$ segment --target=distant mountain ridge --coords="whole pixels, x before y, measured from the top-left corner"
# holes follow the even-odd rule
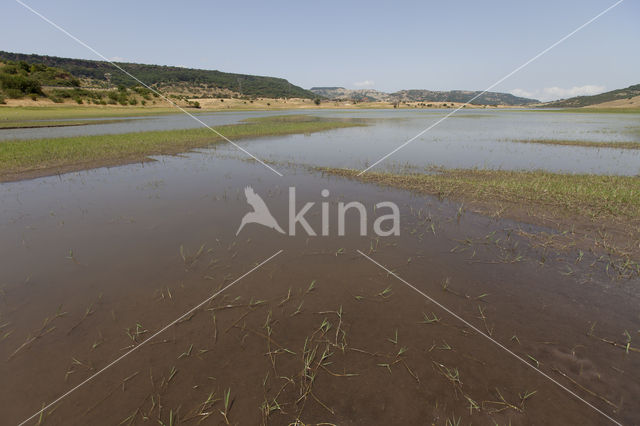
[[[323,97],[334,100],[335,99],[343,99],[361,102],[374,101],[390,101],[389,94],[372,89],[368,89],[352,90],[341,87],[312,87],[310,91],[321,97]]]
[[[506,93],[495,92],[467,91],[462,90],[442,91],[421,90],[419,89],[403,90],[391,93],[383,92],[371,89],[352,90],[341,87],[312,87],[310,90],[317,95],[331,99],[343,99],[361,102],[371,101],[404,102],[448,102],[465,103],[476,96],[480,95],[470,103],[477,105],[503,105],[514,106],[535,104],[541,102],[537,100],[521,97]]]
[[[581,107],[592,106],[608,102],[626,99],[630,99],[635,97],[640,96],[640,84],[636,84],[622,89],[618,89],[596,95],[586,96],[579,96],[571,98],[548,102],[543,105],[545,107],[560,107],[564,108],[569,107]]]
[[[207,70],[169,66],[117,62],[117,64],[150,86],[156,86],[166,84],[188,84],[193,86],[235,93],[242,96],[273,98],[304,98],[311,99],[317,97],[314,93],[292,84],[285,79],[281,78],[229,73],[213,70]],[[118,70],[106,61],[99,61],[7,52],[0,50],[0,60],[21,61],[40,64],[61,69],[69,73],[75,78],[85,78],[112,84],[116,86],[121,85],[128,87],[139,85],[135,80]]]

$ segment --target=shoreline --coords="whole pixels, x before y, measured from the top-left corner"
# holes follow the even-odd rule
[[[544,235],[534,234],[528,236],[542,246],[559,248],[576,247],[596,253],[612,255],[623,259],[623,272],[629,269],[640,275],[640,181],[640,177],[622,176],[572,175],[543,172],[452,169],[439,170],[433,174],[399,174],[371,172],[358,176],[359,170],[334,168],[313,167],[313,171],[385,187],[391,187],[462,203],[461,210],[467,209],[485,216],[496,218],[504,218],[555,230],[557,234]]]
[[[93,118],[140,117],[177,114],[182,113],[179,109],[167,103],[156,106],[106,106],[45,103],[41,100],[29,105],[0,105],[0,125],[4,122],[20,123],[38,120],[55,120]],[[464,104],[438,102],[429,107],[416,103],[402,104],[395,108],[392,103],[379,102],[359,103],[324,101],[320,105],[316,105],[312,102],[296,103],[267,99],[257,103],[250,104],[246,101],[235,99],[228,99],[224,102],[214,103],[199,99],[204,105],[200,108],[181,106],[194,115],[218,112],[308,111],[313,110],[390,110],[445,111],[454,110]],[[572,108],[542,108],[534,106],[505,106],[465,105],[463,109],[468,110],[513,111],[558,113],[619,114],[640,114],[640,108],[602,108],[594,107]]]
[[[152,161],[149,157],[155,155],[174,155],[224,142],[224,139],[207,128],[155,131],[105,135],[7,141],[0,142],[0,182],[17,181],[101,167]],[[255,118],[236,124],[213,127],[232,140],[315,132],[341,128],[366,125],[362,121],[339,119],[322,119],[301,115]]]

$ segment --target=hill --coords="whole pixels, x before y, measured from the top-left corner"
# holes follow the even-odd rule
[[[371,89],[351,90],[340,87],[313,87],[309,90],[319,96],[331,99],[350,100],[360,102],[389,101],[389,94]]]
[[[544,103],[543,107],[571,108],[593,106],[601,106],[600,104],[608,103],[610,105],[601,105],[603,106],[618,107],[622,106],[619,101],[630,100],[635,97],[640,96],[640,84],[636,84],[623,89],[619,89],[595,95],[587,96],[581,96]]]
[[[540,102],[538,100],[520,97],[507,93],[494,92],[468,91],[461,90],[445,91],[415,90],[404,90],[390,94],[392,99],[398,101],[423,102],[431,101],[432,102],[448,102],[465,103],[476,96],[479,96],[470,104],[479,105],[499,105],[516,106],[533,104]]]
[[[392,93],[386,93],[371,89],[351,90],[340,87],[313,87],[310,90],[319,96],[326,97],[330,99],[344,99],[361,102],[385,101],[390,102],[445,102],[466,103],[475,96],[481,93],[480,91],[464,91],[460,90],[448,91],[412,90],[403,90]],[[540,102],[534,99],[518,97],[511,94],[495,92],[485,92],[471,103],[477,105],[505,105],[512,106],[527,105]]]
[[[188,86],[193,94],[205,93],[209,94],[214,93],[247,97],[290,98],[314,98],[316,95],[281,78],[229,73],[219,71],[156,65],[119,62],[117,64],[150,86],[160,88],[170,86]],[[115,68],[109,62],[37,55],[33,54],[23,54],[0,51],[0,60],[7,61],[22,61],[32,64],[37,64],[60,69],[78,79],[86,79],[114,87],[120,86],[133,87],[139,84],[133,79]]]

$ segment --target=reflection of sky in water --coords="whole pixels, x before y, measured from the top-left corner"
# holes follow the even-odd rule
[[[460,111],[384,161],[376,169],[409,165],[418,167],[443,166],[448,168],[537,169],[561,172],[640,175],[640,151],[511,143],[515,139],[558,139],[600,141],[640,141],[640,121],[635,114],[583,114],[481,109]],[[291,114],[310,114],[328,117],[349,117],[377,119],[368,127],[342,129],[308,135],[296,135],[266,138],[239,142],[260,158],[276,161],[286,161],[323,166],[365,168],[441,118],[452,110],[295,110],[260,112],[225,112],[198,114],[198,118],[211,126],[235,123],[248,117]],[[44,129],[16,129],[0,131],[0,139],[66,136],[199,127],[198,122],[183,114],[140,118],[130,122]],[[219,146],[218,151],[241,155],[233,146]]]
[[[541,169],[558,172],[636,175],[640,173],[640,151],[514,143],[508,141],[516,139],[560,139],[602,141],[638,141],[640,137],[628,130],[638,124],[632,116],[557,113],[462,111],[460,115],[449,118],[381,163],[376,169],[408,165],[420,167],[441,166],[448,168],[483,168],[517,170]],[[242,142],[254,154],[261,158],[277,161],[286,161],[323,166],[365,168],[423,130],[443,115],[434,113],[402,112],[396,116],[406,118],[401,120],[381,120],[368,127],[342,129],[308,135],[295,135]],[[221,147],[223,151],[232,152],[231,147]],[[349,115],[366,116],[362,113]]]

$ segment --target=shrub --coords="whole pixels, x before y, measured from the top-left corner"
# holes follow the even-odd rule
[[[320,105],[321,103],[321,99],[319,98],[315,98],[314,101],[315,105]]]
[[[13,74],[0,73],[0,87],[6,91],[8,95],[10,89],[14,95],[19,93],[18,97],[28,94],[42,94],[40,83],[36,80],[22,75],[17,74],[13,75]]]
[[[5,98],[4,97],[1,93],[0,95],[0,104],[6,104]]]
[[[22,98],[24,94],[19,90],[17,89],[5,89],[5,94],[6,92],[7,97],[11,98],[16,99]]]

